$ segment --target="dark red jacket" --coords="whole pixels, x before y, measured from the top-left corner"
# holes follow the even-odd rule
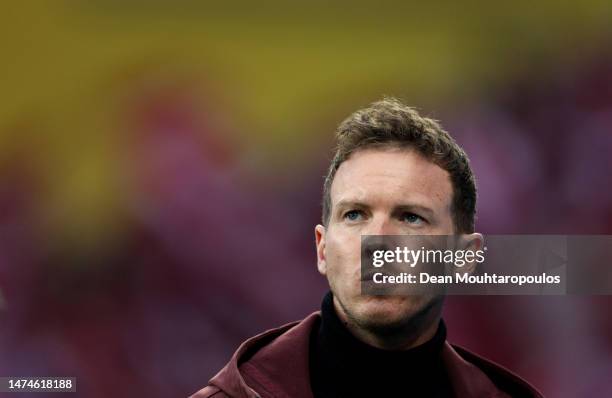
[[[225,398],[314,398],[310,387],[309,366],[309,339],[314,326],[319,325],[320,313],[316,312],[299,322],[294,322],[268,331],[249,339],[240,346],[227,365],[209,381],[208,385],[190,398]],[[465,349],[445,343],[443,350],[443,358],[456,398],[476,398],[543,397],[537,390],[512,372]]]

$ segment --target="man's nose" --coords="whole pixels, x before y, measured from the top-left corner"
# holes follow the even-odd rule
[[[397,228],[392,221],[394,221],[386,217],[382,217],[378,218],[375,218],[371,224],[369,230],[367,234],[370,235],[395,235],[400,233],[397,230]]]

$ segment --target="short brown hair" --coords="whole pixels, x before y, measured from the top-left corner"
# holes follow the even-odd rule
[[[476,204],[476,192],[475,179],[466,154],[446,131],[434,120],[420,115],[414,108],[407,106],[395,98],[384,98],[383,100],[372,103],[369,107],[356,111],[341,123],[336,132],[337,144],[332,162],[324,182],[322,218],[324,226],[329,224],[331,209],[331,187],[336,173],[341,164],[350,157],[352,153],[364,148],[383,147],[411,148],[417,150],[423,156],[449,173],[453,189],[453,196],[451,210],[455,227],[457,233],[473,233]]]

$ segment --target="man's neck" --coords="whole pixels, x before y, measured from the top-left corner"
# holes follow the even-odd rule
[[[330,291],[323,299],[319,326],[314,328],[310,338],[309,363],[312,390],[314,398],[379,396],[388,397],[398,396],[437,397],[453,396],[452,389],[443,361],[443,351],[446,338],[446,328],[442,319],[438,322],[436,332],[431,336],[425,333],[416,333],[410,338],[404,330],[401,337],[393,342],[390,336],[381,337],[375,333],[360,334],[363,338],[348,329],[339,315],[343,312],[335,308],[333,296]]]

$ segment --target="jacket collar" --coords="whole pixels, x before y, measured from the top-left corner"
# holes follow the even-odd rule
[[[209,383],[218,387],[231,396],[237,398],[259,398],[259,394],[246,384],[240,369],[250,355],[254,356],[248,361],[248,370],[254,369],[256,364],[262,367],[262,371],[258,372],[257,378],[260,383],[268,385],[271,389],[283,391],[285,396],[297,398],[313,398],[310,387],[308,362],[309,338],[311,331],[320,318],[320,314],[317,310],[303,320],[290,323],[277,328],[266,331],[247,340],[241,344],[228,363],[220,372],[211,379]]]
[[[249,339],[240,346],[226,366],[210,380],[210,384],[216,386],[231,396],[237,398],[260,398],[259,394],[248,386],[244,376],[247,374],[276,398],[313,398],[310,386],[309,363],[309,344],[311,331],[320,322],[320,311],[313,313],[300,322],[294,322],[267,331]],[[532,397],[542,397],[540,393],[513,373],[502,367],[459,347],[456,349],[446,341],[443,350],[443,360],[447,369],[453,390],[457,396],[468,398],[475,397],[500,398],[509,396],[498,389],[480,368],[473,364],[481,362],[492,371],[497,372],[517,384],[530,393]],[[470,358],[470,363],[464,358]]]

